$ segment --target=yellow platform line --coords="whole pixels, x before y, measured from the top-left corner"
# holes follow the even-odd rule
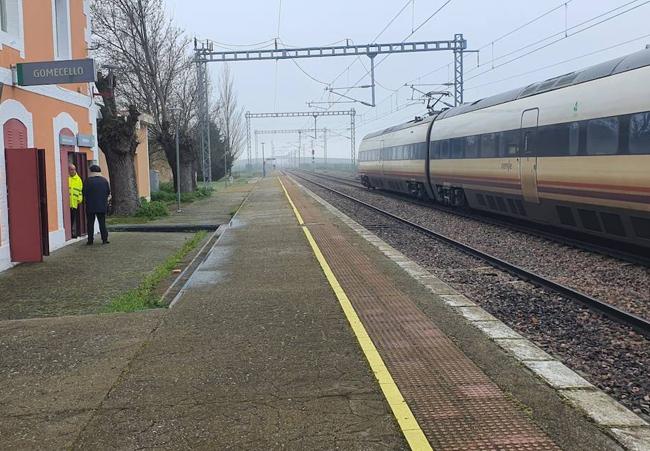
[[[310,232],[281,179],[278,178],[286,196],[301,227],[330,285],[334,292],[353,331],[389,405],[411,449],[420,451],[433,450],[414,416],[400,392],[384,362],[358,316],[347,295],[341,286],[315,240]]]

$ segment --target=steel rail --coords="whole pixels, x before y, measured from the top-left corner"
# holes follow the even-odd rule
[[[408,202],[420,206],[433,209],[464,218],[473,220],[523,233],[556,242],[556,243],[573,247],[582,250],[597,253],[604,256],[618,259],[625,262],[643,266],[650,266],[650,258],[637,253],[618,250],[604,244],[599,244],[588,239],[583,239],[576,237],[568,237],[543,229],[543,226],[523,220],[519,220],[515,218],[499,219],[489,212],[473,213],[441,205],[436,203],[416,200],[403,194],[380,190],[375,192],[384,196]],[[359,189],[368,189],[360,183],[328,174],[314,173],[309,172],[308,174]],[[565,233],[576,233],[559,229]],[[546,226],[552,228],[554,226]]]
[[[322,184],[314,181],[294,172],[290,172],[290,174],[344,198],[413,228],[425,234],[454,247],[469,255],[484,261],[490,265],[509,273],[522,280],[553,291],[564,296],[578,301],[590,308],[599,312],[620,323],[634,328],[644,333],[650,333],[650,321],[566,286],[553,281],[533,272],[516,265],[507,262],[495,256],[458,241],[375,206]]]

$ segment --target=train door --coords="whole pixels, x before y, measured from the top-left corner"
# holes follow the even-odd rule
[[[537,158],[535,148],[535,143],[537,132],[539,113],[539,109],[535,108],[527,110],[522,113],[521,124],[521,144],[518,158],[518,162],[521,188],[524,201],[539,204],[539,199],[537,187]]]

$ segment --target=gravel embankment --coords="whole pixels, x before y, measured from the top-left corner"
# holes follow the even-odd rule
[[[483,251],[539,274],[545,277],[644,318],[650,319],[650,268],[625,262],[611,257],[586,251],[536,236],[471,219],[386,196],[380,193],[359,189],[318,178],[318,182],[400,216]]]
[[[637,413],[650,420],[650,338],[592,311],[576,302],[519,280],[455,249],[339,196],[305,182],[309,188],[400,251],[479,304],[489,312],[582,375],[591,382]],[[455,238],[465,237],[467,243],[541,273],[605,300],[611,301],[620,296],[626,305],[648,314],[647,297],[645,306],[639,296],[648,286],[647,268],[640,268],[605,257],[594,255],[521,233],[508,231],[436,211],[428,211],[423,207],[318,179],[319,183],[327,185]]]

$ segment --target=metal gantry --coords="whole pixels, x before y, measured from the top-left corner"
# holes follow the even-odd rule
[[[225,62],[294,59],[324,57],[357,56],[364,55],[371,57],[381,54],[408,53],[438,51],[458,51],[461,45],[466,45],[466,41],[457,39],[459,34],[452,40],[445,40],[375,44],[328,46],[318,47],[258,49],[235,51],[215,51],[202,45],[198,50],[196,59],[205,62]]]
[[[230,62],[295,59],[352,56],[366,56],[370,59],[371,71],[370,69],[371,84],[364,86],[372,89],[371,103],[349,98],[349,100],[373,107],[375,106],[375,56],[382,54],[389,54],[440,51],[452,51],[454,55],[454,98],[456,106],[463,102],[463,55],[467,48],[467,43],[462,34],[455,34],[454,40],[446,40],[353,45],[348,42],[344,45],[316,47],[286,48],[278,48],[277,43],[273,49],[256,49],[236,51],[214,51],[214,44],[209,41],[194,41],[194,57],[199,77],[199,96],[202,100],[201,117],[201,141],[203,156],[204,177],[206,164],[209,159],[209,104],[207,84],[207,62]],[[266,115],[257,117],[289,117],[314,116],[312,112],[296,113],[262,113]],[[248,164],[251,165],[251,148],[250,121],[251,117],[246,116],[247,138],[247,150]],[[351,113],[351,143],[355,146],[355,116]],[[343,98],[348,97],[337,92],[330,85],[329,91]],[[354,148],[351,153],[351,162],[355,164],[355,153]],[[339,114],[349,114],[347,111]]]
[[[257,148],[258,136],[263,135],[292,134],[298,134],[299,136],[298,152],[297,165],[300,166],[300,160],[305,157],[301,154],[302,150],[302,136],[316,130],[310,129],[302,128],[304,129],[275,129],[259,130],[255,130],[254,135],[255,133],[256,150]],[[327,136],[328,128],[323,128],[321,129],[317,129],[316,132],[321,132],[323,136],[323,140],[324,156],[325,164],[327,164]]]
[[[371,85],[362,86],[372,88],[371,102],[360,101],[334,91],[335,88],[328,87],[329,91],[343,98],[369,106],[375,107],[375,59],[377,55],[386,54],[444,51],[452,51],[454,55],[454,99],[457,106],[463,102],[463,56],[467,48],[467,43],[462,34],[455,34],[454,40],[444,40],[354,45],[347,42],[346,45],[314,47],[288,48],[278,48],[277,41],[274,49],[256,49],[236,51],[215,51],[213,43],[209,41],[194,41],[194,57],[199,75],[200,98],[206,100],[202,102],[200,123],[208,131],[202,131],[201,142],[203,152],[204,168],[209,157],[209,109],[207,82],[207,62],[230,62],[295,59],[352,56],[367,56],[370,60]],[[303,112],[301,113],[260,113],[259,117],[289,117],[312,116],[316,119],[313,112]],[[352,144],[351,161],[355,165],[355,113],[340,112],[337,114],[351,114],[351,140]],[[247,150],[248,164],[251,165],[251,151],[250,118],[247,113],[246,121],[247,135]],[[330,113],[328,110],[320,113]]]
[[[251,164],[250,156],[252,144],[250,140],[251,133],[250,129],[251,123],[251,119],[274,118],[305,117],[314,117],[314,128],[310,130],[315,132],[313,137],[316,137],[318,132],[316,119],[321,116],[350,116],[351,162],[353,166],[356,164],[356,133],[355,129],[356,119],[356,112],[354,108],[349,110],[322,111],[292,112],[258,113],[245,112],[247,131],[247,142],[249,159],[248,164]]]

